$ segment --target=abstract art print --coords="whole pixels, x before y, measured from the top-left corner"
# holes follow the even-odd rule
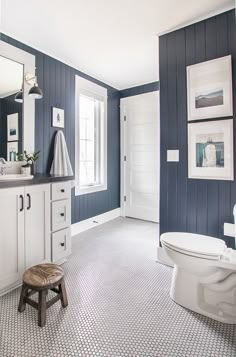
[[[7,140],[10,141],[17,141],[19,136],[18,129],[18,113],[13,113],[15,114],[11,114],[7,115]]]
[[[52,125],[53,127],[64,128],[64,110],[59,108],[53,107],[52,110]]]
[[[234,180],[233,153],[233,120],[231,119],[225,120],[194,123],[188,124],[188,177],[191,178],[207,179],[230,180]]]
[[[213,60],[212,60],[187,67],[187,79],[188,101],[188,121],[224,117],[233,115],[232,83],[232,61],[231,56],[227,56]]]

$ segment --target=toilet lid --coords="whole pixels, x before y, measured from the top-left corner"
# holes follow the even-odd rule
[[[220,257],[223,253],[226,248],[225,242],[223,240],[207,236],[197,234],[178,232],[169,232],[161,235],[161,242],[168,247],[190,255],[192,254],[197,256],[206,258],[210,257],[216,259]]]

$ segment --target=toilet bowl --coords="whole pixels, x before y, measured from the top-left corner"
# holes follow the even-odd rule
[[[161,235],[161,240],[162,246],[168,257],[172,260],[174,267],[170,292],[170,297],[177,303],[191,310],[214,319],[221,322],[231,324],[236,324],[236,252],[226,246],[224,241],[216,238],[197,234],[177,232],[169,232]]]

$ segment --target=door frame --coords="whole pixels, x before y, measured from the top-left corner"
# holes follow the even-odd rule
[[[124,103],[127,98],[126,97],[120,99],[120,214],[123,218],[124,217],[126,216],[125,207],[125,202],[124,198],[126,193],[125,180],[125,175],[126,171],[125,170],[125,164],[124,156],[126,151],[125,142],[126,122],[126,110],[125,105]]]
[[[126,163],[125,159],[126,147],[125,143],[126,127],[126,117],[127,111],[126,113],[125,101],[130,97],[125,97],[120,99],[120,216],[125,217],[126,217],[125,204],[126,188],[125,181],[126,183],[126,168],[125,170]],[[159,104],[159,121],[158,125],[159,129],[159,143],[160,141],[160,92],[158,89],[157,92]],[[160,196],[160,149],[159,151],[159,161],[158,165],[159,173],[159,185],[158,189],[159,193],[159,198]],[[132,97],[136,97],[142,95],[150,93],[151,92],[145,92],[147,93],[143,93],[132,96]],[[160,199],[159,201],[159,221],[160,219]]]

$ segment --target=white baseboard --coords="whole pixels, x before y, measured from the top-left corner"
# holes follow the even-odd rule
[[[112,210],[105,213],[85,220],[71,225],[71,231],[72,237],[87,230],[95,227],[102,224],[114,219],[120,217],[120,208],[118,208],[113,210]]]
[[[162,247],[158,247],[157,252],[157,260],[158,262],[171,267],[175,266],[173,264],[173,263],[166,254],[163,248]]]

